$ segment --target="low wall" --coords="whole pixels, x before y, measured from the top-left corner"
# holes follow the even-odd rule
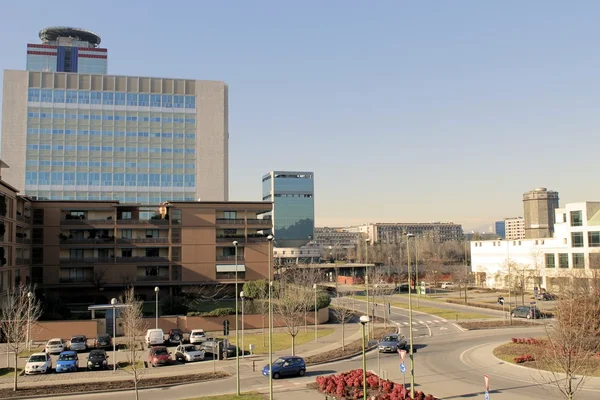
[[[96,338],[98,334],[99,328],[98,320],[71,320],[67,321],[39,321],[31,326],[31,330],[32,340],[37,341],[46,341],[55,338],[61,338],[66,340],[70,339],[73,335],[84,335],[89,338]]]

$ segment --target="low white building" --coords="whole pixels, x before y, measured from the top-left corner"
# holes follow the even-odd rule
[[[569,203],[563,208],[555,209],[554,238],[535,239],[471,241],[471,266],[479,284],[485,287],[505,287],[510,277],[524,276],[526,287],[540,286],[549,290],[573,278],[588,278],[600,276],[600,202]]]

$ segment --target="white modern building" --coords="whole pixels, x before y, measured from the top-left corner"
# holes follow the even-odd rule
[[[526,287],[530,288],[537,285],[549,290],[563,283],[568,283],[571,278],[590,278],[600,271],[600,202],[569,203],[563,208],[556,208],[553,238],[475,241],[471,242],[472,271],[476,274],[479,284],[485,287],[505,287],[509,275],[515,277],[517,268],[526,278]]]

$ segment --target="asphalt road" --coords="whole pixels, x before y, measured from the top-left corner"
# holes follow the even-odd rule
[[[415,314],[413,324],[414,343],[417,350],[414,356],[416,388],[435,395],[441,399],[484,398],[484,373],[490,377],[490,398],[515,400],[560,399],[554,387],[546,383],[549,376],[543,376],[537,371],[504,363],[491,355],[493,348],[508,341],[513,337],[534,337],[543,334],[543,327],[498,329],[464,332],[452,323],[424,314]],[[140,400],[184,399],[209,395],[235,392],[235,377],[221,380],[159,389],[141,390]],[[275,399],[295,400],[294,392],[300,392],[308,382],[313,382],[316,376],[362,368],[361,356],[352,359],[308,368],[306,377],[274,380]],[[400,372],[400,360],[398,354],[382,354],[373,351],[367,355],[367,370],[379,371],[393,381],[410,383],[410,360],[406,359],[406,376]],[[261,364],[254,373],[250,367],[242,367],[240,378],[242,391],[268,391],[268,378],[260,374]],[[118,392],[102,394],[65,396],[64,399],[120,400],[128,397],[133,398],[133,393]],[[600,378],[592,378],[577,396],[578,400],[600,399]],[[391,319],[405,330],[409,329],[407,311],[402,309],[392,309]],[[236,367],[227,367],[227,372],[234,373]],[[323,396],[314,396],[319,400]]]

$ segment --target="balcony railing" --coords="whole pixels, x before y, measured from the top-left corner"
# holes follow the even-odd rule
[[[60,258],[60,265],[77,264],[85,264],[108,263],[114,263],[114,257],[94,257],[90,258]]]
[[[30,259],[26,258],[16,258],[16,265],[29,265],[30,263]]]
[[[243,225],[245,224],[245,220],[243,219],[233,219],[221,218],[217,218],[216,221],[217,224],[234,225]]]
[[[29,244],[31,243],[31,239],[29,238],[25,238],[17,237],[16,239],[16,243],[25,244]]]
[[[30,217],[28,216],[21,215],[17,214],[16,219],[21,222],[30,223],[31,221]]]
[[[219,243],[224,243],[228,242],[230,243],[234,241],[238,241],[239,243],[243,243],[245,242],[245,238],[244,234],[239,236],[217,236],[216,238],[216,242]]]
[[[236,261],[236,259],[235,255],[217,255],[216,257],[216,261]],[[243,254],[239,254],[237,258],[238,261],[244,261],[244,256]]]
[[[168,238],[119,238],[117,240],[119,244],[137,244],[135,243],[144,244],[167,244],[168,242]]]
[[[272,220],[270,219],[247,219],[247,224],[250,225],[259,225],[272,226]]]
[[[253,243],[262,242],[266,241],[268,236],[266,235],[255,236],[251,236],[249,235],[247,239],[248,244],[249,243]]]
[[[137,276],[136,279],[137,282],[144,282],[163,281],[168,281],[170,277],[166,276]]]
[[[109,237],[107,238],[71,238],[65,239],[61,241],[61,244],[114,244],[114,237]]]
[[[91,277],[89,278],[59,278],[59,282],[62,283],[90,283],[92,282],[92,278]]]
[[[61,225],[93,225],[106,224],[110,225],[114,224],[114,221],[111,217],[110,219],[106,218],[104,219],[61,219],[60,222]]]
[[[118,221],[117,219],[117,224],[121,225],[128,224],[142,224],[161,225],[167,225],[169,224],[169,220],[161,219],[147,219],[149,220],[143,219],[119,219]]]
[[[143,256],[138,256],[134,257],[117,257],[116,260],[117,263],[131,263],[152,262],[169,262],[169,258],[168,257],[160,256],[153,257]]]

